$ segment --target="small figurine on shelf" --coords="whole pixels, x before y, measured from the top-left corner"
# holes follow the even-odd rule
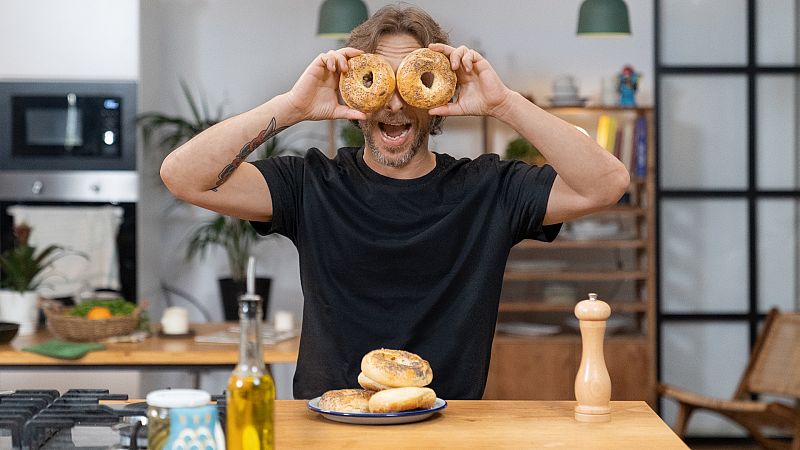
[[[639,73],[634,71],[630,65],[626,65],[623,69],[621,74],[618,75],[618,89],[620,96],[619,105],[623,107],[636,107],[635,96],[640,75]]]

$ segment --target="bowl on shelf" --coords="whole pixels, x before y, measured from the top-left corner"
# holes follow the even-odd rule
[[[0,322],[0,345],[9,343],[15,338],[17,334],[19,329],[19,323],[4,322]]]
[[[584,107],[589,99],[584,97],[570,96],[554,96],[549,98],[551,107]]]

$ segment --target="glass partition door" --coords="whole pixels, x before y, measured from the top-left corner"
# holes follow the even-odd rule
[[[658,132],[659,290],[659,380],[714,397],[730,398],[743,372],[762,319],[769,309],[799,310],[798,264],[800,236],[800,55],[800,0],[656,0],[655,17],[656,119]],[[700,413],[690,421],[688,436],[742,436],[741,429],[715,416]],[[665,398],[661,404],[664,419],[673,424],[677,405]]]

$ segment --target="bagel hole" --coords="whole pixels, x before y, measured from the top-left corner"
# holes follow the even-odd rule
[[[431,72],[426,72],[422,74],[420,78],[422,82],[427,88],[431,88],[433,84],[434,78],[434,74]]]
[[[367,72],[362,78],[362,84],[367,88],[371,87],[373,83],[373,73],[371,72]]]

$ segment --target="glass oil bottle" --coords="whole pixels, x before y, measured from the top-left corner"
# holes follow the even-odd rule
[[[263,358],[261,326],[263,301],[261,297],[254,292],[255,278],[255,259],[251,256],[248,262],[247,281],[247,293],[239,297],[240,336],[240,349],[239,362],[230,377],[227,387],[226,441],[228,450],[262,450],[274,448],[274,411],[275,389],[273,378],[265,368]]]

